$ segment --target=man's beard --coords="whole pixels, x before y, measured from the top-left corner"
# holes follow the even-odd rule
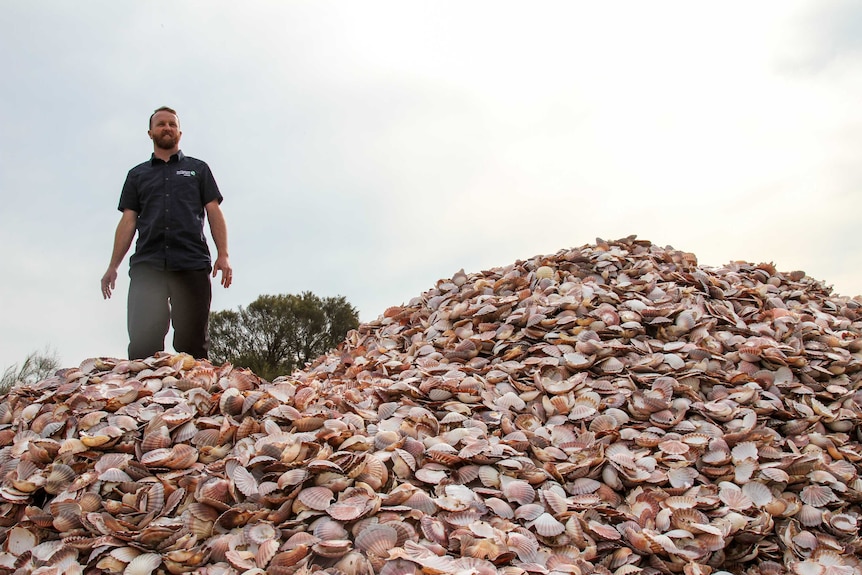
[[[155,144],[158,148],[166,150],[170,150],[176,147],[179,141],[178,135],[162,134],[154,139]]]

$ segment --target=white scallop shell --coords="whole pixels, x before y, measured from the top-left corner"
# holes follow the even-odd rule
[[[314,510],[323,511],[327,509],[335,498],[333,491],[326,487],[322,486],[312,486],[301,490],[297,497],[303,504]]]
[[[539,535],[550,537],[557,535],[565,531],[565,525],[561,523],[551,515],[547,513],[543,513],[532,522],[531,525]]]
[[[275,539],[270,539],[260,543],[258,546],[257,552],[255,556],[255,563],[259,569],[264,569],[278,552],[282,541]]]
[[[302,483],[309,475],[307,470],[300,468],[296,468],[287,471],[282,474],[277,481],[278,487],[282,489]]]
[[[772,493],[768,486],[762,483],[753,481],[747,483],[742,486],[742,491],[746,496],[750,498],[754,505],[761,507],[768,505],[774,498]]]
[[[330,540],[347,539],[350,535],[341,523],[328,517],[324,517],[314,523],[313,535],[321,540]]]
[[[520,480],[510,480],[508,481],[503,481],[502,490],[504,497],[510,502],[521,504],[523,505],[531,503],[535,500],[536,495],[535,490],[528,482]]]
[[[568,510],[568,502],[566,496],[557,492],[557,491],[550,489],[544,489],[539,491],[540,497],[545,503],[548,508],[556,515],[560,515],[564,513]]]
[[[30,551],[37,545],[38,541],[37,536],[26,528],[15,526],[8,533],[5,548],[8,552],[17,557],[26,551]]]
[[[744,484],[750,480],[757,468],[757,462],[750,459],[745,459],[734,464],[734,479],[737,484]]]
[[[398,541],[398,532],[393,528],[384,524],[371,525],[361,531],[356,535],[355,542],[357,549],[379,557],[385,557],[389,555],[389,550],[395,547]]]
[[[538,518],[541,514],[545,513],[545,509],[543,505],[537,504],[529,504],[527,505],[522,505],[515,508],[514,515],[516,519],[527,521],[532,521]]]
[[[688,488],[693,486],[698,475],[697,470],[691,467],[682,467],[669,470],[667,474],[671,486],[675,488]]]
[[[334,503],[325,510],[332,518],[342,521],[351,521],[357,519],[369,511],[368,506],[368,498],[361,495],[349,497]]]
[[[493,513],[502,518],[506,519],[510,519],[514,518],[514,511],[509,503],[501,499],[494,497],[485,499],[484,503]]]
[[[795,517],[805,526],[808,527],[812,527],[820,525],[823,520],[823,512],[822,510],[807,504],[804,504]]]
[[[720,482],[719,498],[730,508],[738,511],[747,509],[752,506],[752,502],[750,498],[746,496],[738,486],[729,482]]]
[[[241,466],[237,466],[232,474],[232,478],[237,488],[246,496],[250,496],[258,494],[258,483],[251,473],[245,468]]]
[[[853,515],[845,513],[839,513],[830,516],[827,521],[831,527],[843,533],[853,533],[857,532],[859,519]]]
[[[817,507],[822,507],[834,501],[838,501],[839,500],[832,490],[832,489],[824,485],[808,485],[800,491],[799,496],[804,503]]]
[[[125,472],[116,468],[109,468],[98,476],[99,481],[120,483],[121,482],[130,482],[134,480]]]
[[[779,468],[775,467],[761,467],[760,474],[770,480],[781,483],[785,483],[790,480],[790,476],[783,470]]]
[[[535,562],[538,557],[539,545],[534,536],[529,536],[520,532],[514,531],[508,533],[506,542],[509,548],[515,551],[519,559],[523,562]]]
[[[126,567],[122,575],[149,575],[161,565],[162,559],[161,555],[153,553],[144,553],[134,558]]]
[[[584,477],[576,479],[568,485],[569,492],[574,495],[580,495],[594,492],[601,487],[602,483],[593,479]]]

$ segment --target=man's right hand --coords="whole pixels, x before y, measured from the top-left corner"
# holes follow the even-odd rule
[[[118,273],[116,269],[109,268],[102,277],[101,282],[101,290],[104,299],[108,299],[112,296],[112,291],[115,287],[115,283],[118,276]]]

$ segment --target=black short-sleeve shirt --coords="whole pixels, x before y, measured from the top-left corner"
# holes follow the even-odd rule
[[[137,240],[135,253],[130,259],[130,266],[145,264],[159,269],[173,271],[211,269],[211,257],[204,233],[205,205],[216,199],[220,204],[223,199],[210,169],[205,162],[185,155],[180,151],[165,162],[155,157],[131,169],[128,174],[122,192],[118,208],[121,212],[129,208],[137,213]]]

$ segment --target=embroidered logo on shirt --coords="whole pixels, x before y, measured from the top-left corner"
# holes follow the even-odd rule
[[[184,170],[177,170],[176,175],[179,175],[187,177],[192,177],[196,175],[196,171]]]

